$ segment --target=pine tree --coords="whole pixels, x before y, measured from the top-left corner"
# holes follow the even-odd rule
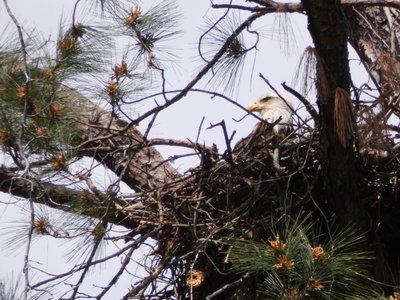
[[[96,14],[101,23],[77,18],[82,2],[77,0],[72,20],[61,26],[56,42],[42,41],[24,27],[4,0],[3,5],[13,23],[16,38],[2,38],[0,56],[0,139],[2,154],[8,163],[0,167],[0,190],[16,198],[9,204],[27,203],[27,219],[7,230],[8,240],[6,247],[25,248],[23,295],[25,299],[50,295],[62,299],[103,298],[119,280],[143,249],[150,249],[141,262],[146,275],[137,278],[132,273],[132,285],[126,288],[124,299],[292,299],[400,299],[397,285],[398,239],[399,206],[397,202],[399,158],[397,140],[399,111],[398,22],[400,5],[395,1],[308,0],[292,3],[258,0],[243,1],[239,4],[211,4],[211,8],[220,13],[218,18],[208,17],[198,42],[198,58],[202,65],[184,85],[169,90],[167,72],[179,58],[170,47],[180,33],[179,21],[182,16],[175,1],[162,1],[149,9],[138,1],[92,1],[87,10]],[[174,104],[193,92],[224,99],[227,104],[246,109],[230,98],[242,81],[241,70],[264,37],[255,25],[275,15],[284,46],[290,39],[289,17],[291,13],[305,14],[313,44],[305,50],[297,76],[303,83],[298,92],[284,83],[283,87],[304,105],[309,115],[305,117],[294,112],[297,121],[292,132],[283,139],[272,134],[272,124],[261,120],[252,133],[235,145],[224,121],[209,127],[222,129],[226,144],[226,151],[196,142],[148,137],[160,112],[174,109]],[[58,274],[41,270],[31,259],[30,249],[36,239],[73,242],[74,249],[66,259],[76,262],[72,269]],[[199,165],[182,174],[170,162],[180,154],[165,160],[156,148],[160,145],[187,147],[200,159]],[[119,266],[108,282],[91,295],[82,287],[93,268],[115,258],[120,260]],[[352,84],[348,53],[349,44],[355,49],[372,82],[358,87]],[[115,180],[101,187],[94,178],[99,165],[114,174]],[[150,99],[157,99],[148,110],[138,115],[129,111]],[[120,247],[111,254],[101,256],[109,240]],[[113,50],[121,40],[127,40],[126,48],[113,57]],[[310,87],[316,92],[316,106],[312,105]],[[246,46],[249,36],[256,37],[253,46]],[[53,291],[61,282],[66,288],[62,291]],[[130,189],[129,193],[121,191],[122,183]],[[266,85],[276,90],[261,73]],[[0,295],[7,293],[1,284]]]

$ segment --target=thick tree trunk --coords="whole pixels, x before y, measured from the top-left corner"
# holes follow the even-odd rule
[[[328,206],[337,217],[341,224],[355,224],[364,229],[363,209],[359,199],[358,184],[358,177],[355,164],[355,154],[352,145],[352,138],[348,141],[347,145],[343,145],[340,141],[335,123],[335,95],[338,89],[342,89],[349,94],[350,78],[348,59],[347,38],[347,30],[345,18],[338,0],[329,0],[319,1],[303,0],[302,2],[308,16],[308,27],[314,42],[317,55],[318,73],[318,89],[319,97],[318,102],[320,110],[320,125],[322,158],[327,196]]]

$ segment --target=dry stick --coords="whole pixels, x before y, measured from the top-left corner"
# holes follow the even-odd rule
[[[249,0],[249,2],[253,2],[263,6],[269,9],[273,9],[274,12],[302,12],[304,9],[302,3],[298,3],[294,2],[290,3],[282,3],[274,1],[268,0]],[[400,8],[400,0],[341,0],[340,3],[345,6],[354,6],[358,5],[369,6],[383,6],[396,8]]]
[[[150,130],[151,130],[156,119],[156,116],[157,118],[159,112],[156,112],[153,116],[150,122],[149,123],[147,128],[143,136],[143,140],[147,140],[148,134],[149,136]],[[165,94],[164,92],[163,94]]]
[[[230,288],[243,282],[246,278],[250,277],[250,274],[248,273],[246,274],[236,281],[233,282],[225,285],[223,286],[219,289],[214,292],[206,297],[206,300],[210,300],[215,297],[217,296],[226,290]]]
[[[220,93],[216,92],[209,91],[201,89],[192,89],[191,92],[199,92],[212,95],[215,97],[216,96],[221,98],[236,106],[247,113],[248,114],[252,116],[261,122],[268,125],[267,131],[271,129],[277,124],[281,121],[281,117],[280,117],[275,121],[272,123],[270,123],[254,113],[249,111],[244,107],[235,101],[224,95]],[[237,120],[233,119],[233,120],[238,122]]]
[[[214,96],[211,98],[214,98],[216,96],[221,98],[225,100],[239,108],[248,114],[252,115],[254,117],[258,120],[266,124],[271,126],[273,124],[269,123],[257,115],[252,112],[250,112],[244,107],[238,103],[234,100],[222,94],[217,92],[209,91],[201,89],[193,89],[189,92],[198,92],[208,94]]]
[[[78,5],[81,0],[77,0],[75,4],[74,3],[74,7],[72,17],[72,25],[74,29],[76,26],[76,17],[77,9]]]
[[[198,258],[200,250],[197,250],[197,252],[191,264],[190,265],[190,272],[189,270],[191,278],[190,278],[192,283],[193,281],[193,272],[194,266]],[[193,300],[193,284],[190,284],[190,300]]]
[[[200,137],[202,126],[204,122],[205,118],[205,116],[203,116],[198,128],[196,139],[196,144],[198,144],[198,141]]]
[[[30,291],[29,276],[29,258],[31,245],[32,241],[32,237],[34,229],[35,223],[35,213],[34,209],[33,200],[31,197],[29,200],[29,205],[31,213],[30,224],[30,226],[28,234],[28,240],[25,257],[24,258],[24,263],[23,272],[25,276],[25,282],[24,299],[27,300],[28,294],[29,289]]]
[[[209,129],[213,128],[217,126],[221,126],[223,130],[225,142],[227,147],[226,153],[227,151],[227,160],[229,163],[229,164],[233,166],[234,164],[232,153],[231,142],[236,131],[233,131],[231,137],[228,137],[227,129],[226,128],[225,122],[223,119],[222,121],[216,124],[209,124],[211,125],[207,128]]]
[[[264,12],[269,11],[264,7],[260,7],[258,6],[252,7],[240,5],[221,4],[214,4],[213,3],[212,8],[219,9],[235,9],[247,11],[254,12],[259,12],[263,11]]]
[[[164,164],[168,163],[168,162],[177,160],[178,159],[193,156],[197,155],[197,153],[189,153],[185,154],[179,155],[174,155],[169,157],[158,163],[158,164],[151,168],[151,169],[155,169],[159,167]],[[177,182],[184,181],[186,179],[185,177],[183,178],[176,181]]]
[[[113,287],[118,280],[131,260],[131,257],[133,253],[137,248],[138,247],[132,247],[128,253],[125,257],[124,261],[123,261],[119,270],[115,275],[110,281],[109,283],[96,298],[98,300],[99,300],[109,291],[111,287]]]
[[[374,6],[380,6],[391,7],[400,9],[400,1],[398,0],[341,0],[341,4],[344,5],[355,5]]]
[[[153,281],[157,279],[157,278],[161,273],[162,272],[169,261],[169,259],[165,259],[161,261],[150,275],[146,277],[142,280],[140,282],[137,286],[132,288],[123,298],[123,300],[126,300],[137,295],[138,295],[138,293],[147,288]]]
[[[213,25],[200,36],[198,44],[198,53],[201,58],[204,62],[209,63],[209,62],[203,55],[201,49],[202,41],[205,36],[215,28],[217,27],[218,23],[219,23],[224,19],[225,19],[229,12],[230,8],[228,8],[222,16],[217,20],[215,21]],[[233,0],[230,0],[229,5],[231,5]]]
[[[190,92],[196,92],[208,94],[214,96],[213,99],[216,96],[221,98],[236,106],[248,114],[252,116],[261,122],[262,122],[268,125],[272,125],[254,113],[253,112],[249,112],[246,108],[241,105],[234,100],[220,93],[212,91],[205,90],[203,89],[194,88],[187,91]],[[128,102],[124,102],[127,104],[131,104],[140,102],[154,97],[162,95],[162,92],[158,92],[140,99]],[[171,93],[179,93],[183,90],[171,90],[165,92],[166,94]]]
[[[7,0],[3,0],[5,6],[8,14],[17,28],[20,43],[22,52],[23,65],[25,78],[25,90],[26,88],[24,99],[23,122],[21,127],[20,140],[22,140],[22,136],[24,133],[24,129],[26,126],[26,119],[27,109],[33,109],[33,106],[29,99],[28,83],[31,81],[27,59],[27,52],[22,30],[22,26],[21,26],[8,5]],[[23,156],[22,146],[21,149],[21,154],[24,158],[27,163],[27,159]],[[24,170],[27,171],[27,169]]]
[[[273,165],[276,170],[280,176],[285,169],[285,168],[280,166],[280,152],[279,145],[274,149],[272,157],[273,159]]]
[[[83,281],[90,267],[90,263],[91,263],[99,247],[101,240],[102,239],[100,239],[95,242],[95,243],[86,264],[86,267],[84,268],[82,273],[80,277],[73,290],[73,294],[72,294],[70,299],[72,300],[76,299],[76,295],[78,292],[79,288]]]
[[[296,97],[304,104],[306,109],[313,119],[315,124],[318,124],[318,114],[317,112],[308,100],[304,97],[298,92],[292,88],[288,86],[287,86],[285,82],[283,82],[282,85],[285,90],[289,92]]]
[[[193,149],[198,150],[199,148],[201,149],[205,149],[213,152],[213,148],[211,147],[206,146],[196,142],[196,143],[189,141],[191,140],[186,141],[171,139],[154,138],[149,140],[148,141],[147,145],[149,146],[160,145],[166,145],[171,146],[184,147]]]
[[[69,271],[55,276],[51,278],[41,281],[30,287],[33,289],[48,283],[62,278],[73,274],[90,266],[94,266],[94,265],[102,263],[120,255],[132,247],[136,247],[141,245],[142,244],[151,236],[160,230],[161,230],[161,227],[158,227],[153,230],[145,235],[142,236],[133,242],[122,248],[118,251],[108,256],[89,263],[86,263],[80,266],[75,268],[75,267]]]
[[[33,106],[29,99],[29,94],[28,85],[31,80],[29,72],[29,69],[27,61],[27,52],[22,30],[22,27],[12,12],[8,4],[7,0],[3,0],[5,6],[7,11],[7,13],[12,20],[16,27],[18,32],[20,45],[21,45],[23,64],[24,73],[25,77],[25,92],[24,101],[23,118],[21,127],[21,131],[19,135],[19,140],[18,144],[19,152],[21,156],[25,163],[25,168],[22,174],[27,174],[29,167],[29,162],[24,152],[24,148],[22,143],[22,139],[26,126],[26,120],[28,107],[31,111],[33,108]],[[21,163],[18,161],[18,157],[15,157],[10,153],[13,159],[17,166],[21,166]]]
[[[274,1],[268,0],[249,0],[249,2],[253,2],[263,6],[268,9],[269,9],[270,12],[299,12],[303,11],[303,7],[302,3],[294,3],[296,2],[290,3],[279,3]]]

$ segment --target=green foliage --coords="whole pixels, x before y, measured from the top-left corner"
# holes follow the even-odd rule
[[[110,12],[113,19],[120,24],[120,34],[126,37],[133,38],[134,43],[131,44],[130,50],[135,50],[137,53],[137,57],[141,57],[148,67],[157,69],[162,67],[162,61],[174,60],[177,56],[174,49],[170,48],[167,43],[180,34],[179,26],[179,21],[182,16],[178,9],[176,2],[172,0],[164,1],[145,12],[144,12],[140,6],[127,6],[121,5],[117,10],[114,6]]]
[[[66,117],[69,108],[65,100],[59,97],[57,91],[60,86],[56,73],[33,67],[28,68],[29,82],[25,78],[24,64],[18,56],[4,55],[0,58],[0,141],[4,150],[9,153],[13,153],[18,159],[18,152],[23,150],[28,157],[32,157],[32,160],[50,160],[54,155],[62,153],[68,158],[73,155],[70,145],[76,144],[81,140],[75,127]]]
[[[357,250],[364,240],[362,235],[355,230],[349,228],[329,234],[323,234],[321,230],[316,230],[317,225],[307,218],[303,220],[299,217],[295,219],[287,219],[276,224],[269,231],[270,238],[266,241],[232,240],[229,243],[232,247],[229,257],[232,263],[232,271],[239,274],[248,273],[256,280],[257,288],[257,298],[262,299],[377,299],[381,296],[380,290],[372,284],[369,268],[372,257],[367,253]]]
[[[74,79],[74,76],[78,74],[94,74],[105,70],[105,66],[109,64],[109,60],[106,58],[110,57],[109,50],[112,44],[111,39],[104,30],[100,30],[93,26],[89,26],[79,23],[69,27],[65,30],[61,27],[56,48],[56,56],[55,63],[51,62],[48,71],[51,76],[57,75],[58,79]]]

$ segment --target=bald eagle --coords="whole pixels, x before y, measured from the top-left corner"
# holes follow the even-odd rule
[[[289,102],[284,100],[276,94],[269,94],[248,105],[247,110],[251,112],[259,112],[261,117],[262,118],[269,123],[274,123],[280,118],[281,118],[279,122],[273,128],[273,134],[281,136],[286,135],[292,126],[293,122],[292,114],[293,110]]]

